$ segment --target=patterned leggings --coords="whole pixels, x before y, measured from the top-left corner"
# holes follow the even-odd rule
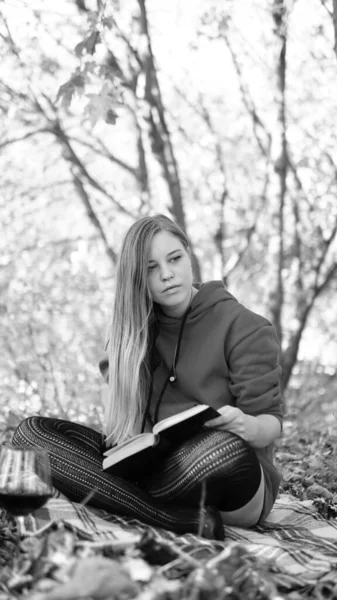
[[[261,468],[255,453],[241,438],[230,433],[214,429],[203,430],[194,437],[180,445],[160,462],[160,468],[136,483],[110,474],[102,470],[102,437],[100,433],[85,426],[60,419],[32,416],[21,422],[14,433],[13,445],[23,447],[37,447],[46,449],[49,453],[54,486],[73,501],[81,502],[92,490],[96,490],[90,501],[91,505],[118,514],[137,518],[150,525],[172,530],[178,533],[201,533],[204,537],[222,539],[224,534],[219,510],[228,511],[242,507],[255,495],[261,480]],[[200,508],[201,493],[205,494],[204,508]]]

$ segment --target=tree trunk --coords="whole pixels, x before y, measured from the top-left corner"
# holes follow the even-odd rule
[[[278,181],[277,204],[273,212],[273,216],[276,226],[275,234],[271,231],[271,241],[270,250],[272,262],[271,267],[275,272],[269,298],[269,307],[271,318],[281,345],[283,340],[282,317],[282,313],[284,302],[284,287],[283,278],[284,256],[284,210],[287,191],[287,131],[286,108],[286,80],[287,58],[287,38],[286,11],[283,0],[274,0],[272,14],[276,29],[276,34],[280,44],[280,51],[278,61],[276,66],[277,86],[279,94],[277,119],[279,131],[276,143],[276,152],[274,162],[274,170],[277,176]]]
[[[148,23],[147,12],[145,0],[138,0],[140,11],[140,33],[143,44],[141,56],[143,65],[144,83],[141,92],[143,104],[146,108],[144,116],[153,154],[154,154],[161,167],[162,173],[167,186],[172,205],[170,211],[178,224],[186,231],[186,221],[183,203],[179,171],[166,119],[166,113],[163,102],[154,59]],[[195,280],[201,282],[201,275],[199,262],[192,249],[192,263]]]

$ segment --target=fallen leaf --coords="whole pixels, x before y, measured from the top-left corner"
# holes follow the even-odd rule
[[[125,569],[126,569],[130,576],[133,581],[146,582],[150,581],[152,577],[153,573],[152,569],[146,561],[141,558],[134,558],[130,557],[123,561],[123,565]]]
[[[120,564],[115,561],[101,557],[96,556],[80,560],[76,563],[71,580],[59,585],[57,585],[46,593],[33,595],[30,600],[73,600],[89,598],[95,600],[118,600],[121,596],[126,599],[135,597],[140,591],[139,586],[129,578],[130,577]]]
[[[318,497],[322,497],[326,499],[327,500],[332,500],[333,498],[333,494],[323,486],[316,484],[311,484],[307,489],[307,495],[309,499],[312,499]]]

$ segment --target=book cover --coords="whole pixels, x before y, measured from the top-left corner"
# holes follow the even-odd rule
[[[158,422],[153,428],[152,432],[140,434],[110,449],[104,453],[103,468],[112,474],[130,479],[138,479],[145,475],[158,466],[161,459],[165,454],[184,441],[195,435],[202,427],[204,423],[220,415],[215,409],[206,405],[198,404],[182,412]]]

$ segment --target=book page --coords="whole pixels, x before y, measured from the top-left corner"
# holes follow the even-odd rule
[[[160,432],[173,426],[176,424],[186,420],[208,409],[209,406],[201,404],[193,406],[189,409],[175,415],[170,416],[163,420],[158,422],[153,428],[153,434],[159,434]]]
[[[134,444],[134,443],[138,444],[138,440],[145,437],[146,439],[149,435],[152,439],[154,434],[150,433],[141,433],[120,443],[113,447],[103,453],[103,456],[108,456],[120,450],[126,446],[130,446],[130,443]]]
[[[145,449],[154,446],[156,442],[156,436],[152,433],[148,434],[141,434],[130,439],[120,445],[115,446],[110,452],[103,460],[102,466],[104,470],[105,469],[124,460],[129,457],[135,455]]]

